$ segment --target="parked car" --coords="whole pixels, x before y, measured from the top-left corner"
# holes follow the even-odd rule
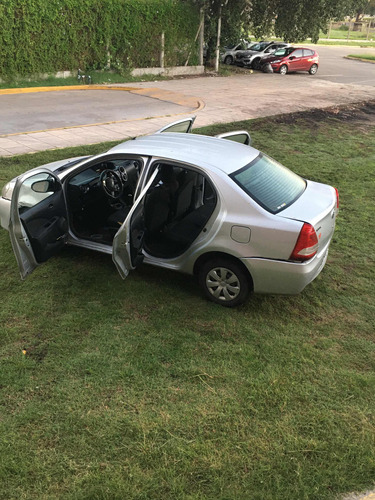
[[[279,48],[288,46],[288,44],[283,42],[272,42],[264,41],[256,44],[252,45],[250,49],[245,51],[241,51],[237,52],[235,62],[236,65],[241,66],[250,67],[254,69],[260,69],[260,65],[262,57],[264,56],[273,54]]]
[[[267,67],[265,65],[271,66],[273,72],[278,72],[283,75],[289,72],[303,71],[307,71],[312,75],[316,74],[319,66],[319,56],[316,51],[307,48],[285,47],[277,50],[273,55],[263,58],[261,62],[262,69]]]
[[[253,44],[252,42],[251,44],[249,40],[241,40],[239,43],[230,45],[225,47],[224,46],[224,51],[221,55],[221,61],[224,63],[229,65],[234,63],[235,57],[237,52],[249,49]]]
[[[243,302],[250,291],[275,294],[296,294],[317,277],[325,264],[338,210],[338,192],[332,187],[302,178],[265,154],[250,146],[250,135],[243,130],[211,137],[189,133],[194,121],[194,117],[171,124],[153,134],[125,142],[100,155],[62,160],[30,170],[4,185],[0,202],[0,226],[8,230],[22,278],[26,278],[36,267],[55,255],[67,244],[110,254],[122,278],[143,262],[197,276],[206,296],[218,304],[234,306]]]

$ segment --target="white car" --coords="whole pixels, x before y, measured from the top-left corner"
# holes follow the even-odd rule
[[[37,266],[59,252],[64,245],[73,245],[110,254],[122,278],[143,262],[197,276],[208,299],[225,306],[235,306],[244,301],[250,291],[275,294],[293,294],[301,292],[321,271],[326,261],[338,210],[338,194],[334,187],[303,179],[266,155],[251,147],[249,133],[242,131],[211,137],[190,133],[194,117],[176,122],[154,134],[125,142],[100,155],[59,161],[31,170],[7,183],[3,188],[0,203],[0,223],[9,233],[22,278],[26,277]]]

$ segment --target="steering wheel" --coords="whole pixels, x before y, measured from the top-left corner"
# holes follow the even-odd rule
[[[122,179],[120,173],[115,170],[104,170],[100,176],[100,182],[105,192],[110,198],[114,199],[118,199],[122,195],[123,191],[123,186]]]

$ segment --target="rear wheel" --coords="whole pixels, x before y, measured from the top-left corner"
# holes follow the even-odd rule
[[[229,55],[225,57],[224,62],[225,64],[229,65],[233,64],[233,57]]]
[[[309,72],[311,75],[315,75],[318,69],[318,68],[317,64],[314,64],[310,67]]]
[[[225,258],[218,258],[209,261],[202,265],[199,271],[199,281],[207,297],[212,301],[226,307],[233,307],[243,303],[246,299],[250,291],[249,276],[239,263]]]
[[[288,71],[288,67],[286,65],[282,65],[280,68],[279,73],[282,75],[286,75]]]

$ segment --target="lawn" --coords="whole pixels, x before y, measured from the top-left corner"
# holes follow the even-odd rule
[[[352,54],[347,57],[351,58],[360,59],[364,59],[370,61],[374,61],[375,63],[375,55],[367,54]]]
[[[208,128],[206,132],[215,133],[236,128],[251,130],[254,144],[303,176],[336,186],[340,192],[340,213],[327,265],[321,275],[298,296],[254,296],[240,308],[231,311],[206,301],[193,278],[144,265],[122,282],[109,256],[70,247],[38,269],[21,283],[7,232],[0,231],[1,308],[0,312],[1,340],[0,499],[109,499],[269,500],[334,499],[340,494],[373,486],[375,474],[375,307],[374,234],[375,230],[374,125],[346,119],[292,116],[276,120],[259,120]],[[59,158],[104,150],[105,144],[1,159],[0,184],[28,168]]]
[[[365,31],[353,31],[352,24],[349,35],[349,40],[367,40],[367,28]],[[330,38],[335,39],[341,39],[345,40],[348,39],[348,30],[331,29],[330,34]],[[371,40],[374,38],[374,33],[372,29],[369,34],[368,39]],[[328,33],[320,32],[320,38],[327,38]]]

